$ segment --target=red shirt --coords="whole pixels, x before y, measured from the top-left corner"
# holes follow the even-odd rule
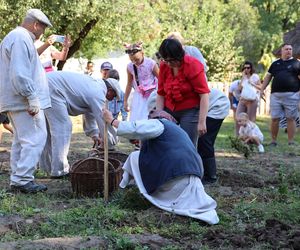
[[[199,107],[200,102],[200,98],[199,94],[209,93],[210,91],[208,87],[203,64],[202,64],[195,58],[185,54],[181,67],[179,68],[177,76],[174,76],[170,67],[165,63],[161,61],[158,82],[158,89],[157,93],[165,98],[164,106],[172,111],[178,111],[192,108]]]

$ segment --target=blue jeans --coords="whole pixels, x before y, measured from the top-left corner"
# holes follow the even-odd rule
[[[197,108],[193,108],[179,111],[174,111],[174,112],[166,108],[165,107],[165,111],[172,115],[177,121],[181,128],[187,133],[195,147],[197,147],[197,143],[199,135],[198,130],[199,109],[198,107]]]

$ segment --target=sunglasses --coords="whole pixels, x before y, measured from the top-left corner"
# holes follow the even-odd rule
[[[141,50],[135,49],[132,50],[128,49],[124,51],[126,52],[124,53],[131,55],[133,55],[139,52]]]
[[[247,69],[251,69],[251,67],[249,66],[247,66],[243,68],[243,70]]]
[[[170,63],[178,61],[177,59],[173,58],[162,58],[162,62],[163,61],[167,63]]]

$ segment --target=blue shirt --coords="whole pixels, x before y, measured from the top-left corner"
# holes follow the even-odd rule
[[[122,121],[126,121],[127,119],[127,113],[124,108],[124,93],[125,92],[121,91],[120,98],[120,100],[117,100],[116,97],[111,101],[108,102],[108,107],[109,111],[113,114],[113,117],[117,119],[120,112],[121,112],[122,117]]]

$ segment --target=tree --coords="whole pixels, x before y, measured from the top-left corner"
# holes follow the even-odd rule
[[[256,7],[258,9],[260,16],[260,23],[259,27],[263,32],[264,52],[269,53],[276,48],[282,43],[283,34],[294,27],[299,19],[300,7],[300,2],[297,0],[251,0],[251,5]]]
[[[223,9],[222,19],[231,29],[235,31],[234,45],[241,48],[241,56],[245,59],[254,63],[255,65],[259,61],[262,55],[262,48],[264,48],[264,44],[263,33],[259,28],[260,22],[259,23],[260,17],[257,8],[250,5],[250,0],[249,2],[242,0],[233,0],[228,2]]]

